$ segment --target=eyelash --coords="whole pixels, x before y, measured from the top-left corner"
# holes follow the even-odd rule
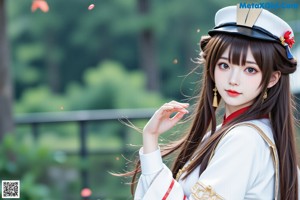
[[[223,63],[219,63],[218,65],[220,69],[225,69],[223,66],[224,65],[228,66],[227,67],[226,70],[229,66],[228,65],[228,64],[221,62]]]
[[[247,67],[245,70],[247,73],[254,74],[258,72],[259,71],[252,67]],[[229,65],[226,63],[223,62],[218,64],[219,68],[225,70],[229,68]],[[250,69],[254,71],[251,72],[247,71]]]

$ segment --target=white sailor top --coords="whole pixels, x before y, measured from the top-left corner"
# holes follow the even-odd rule
[[[193,200],[212,199],[217,200],[221,199],[232,200],[241,200],[245,199],[262,200],[269,200],[274,199],[275,189],[275,169],[269,147],[265,141],[257,131],[256,129],[248,126],[240,125],[230,130],[221,140],[217,146],[214,154],[207,167],[199,178],[199,166],[185,179],[180,179],[177,181],[173,178],[172,173],[168,167],[163,162],[159,149],[148,154],[143,154],[142,147],[139,152],[140,156],[142,174],[139,179],[134,198],[136,200]],[[274,140],[269,119],[264,118],[248,121],[248,122],[258,126],[274,144]],[[185,176],[184,172],[181,177]]]

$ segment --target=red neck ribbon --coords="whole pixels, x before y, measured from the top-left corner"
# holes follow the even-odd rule
[[[234,112],[227,117],[226,116],[225,114],[224,117],[222,125],[223,126],[237,117],[245,113],[251,106],[247,106],[249,107],[245,107],[238,110]],[[264,115],[256,118],[258,119],[265,118],[269,118],[269,116],[268,115]]]

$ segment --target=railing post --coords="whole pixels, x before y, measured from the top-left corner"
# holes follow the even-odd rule
[[[38,138],[38,124],[36,123],[32,123],[32,125],[31,123],[32,131],[34,142],[37,142]]]
[[[83,163],[83,165],[81,168],[81,173],[82,185],[82,189],[87,188],[88,188],[88,173],[86,168],[87,158],[87,153],[86,136],[87,136],[86,129],[86,121],[79,121],[79,126],[80,130],[79,134],[80,142],[80,152],[79,152],[81,159],[81,163]],[[88,198],[89,197],[83,196],[82,195],[83,200],[87,200]]]

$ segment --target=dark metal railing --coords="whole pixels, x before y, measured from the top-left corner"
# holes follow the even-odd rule
[[[32,133],[35,141],[37,141],[39,136],[39,126],[43,124],[58,123],[62,123],[73,122],[78,123],[79,127],[79,133],[78,135],[80,143],[80,148],[78,152],[65,152],[71,154],[78,154],[83,161],[87,159],[88,155],[92,153],[88,148],[87,143],[87,133],[86,128],[88,123],[94,121],[105,121],[122,120],[126,119],[131,120],[143,119],[147,119],[151,117],[155,111],[155,109],[148,108],[150,109],[112,109],[102,110],[70,111],[51,113],[38,113],[19,115],[15,117],[15,121],[16,125],[30,125],[31,127]],[[123,147],[117,152],[113,150],[104,150],[93,152],[102,155],[110,153],[121,153],[125,154],[129,152],[128,151],[125,142]],[[82,188],[88,188],[89,185],[88,180],[88,173],[84,167],[81,171]],[[126,141],[126,134],[121,134],[122,139]]]

